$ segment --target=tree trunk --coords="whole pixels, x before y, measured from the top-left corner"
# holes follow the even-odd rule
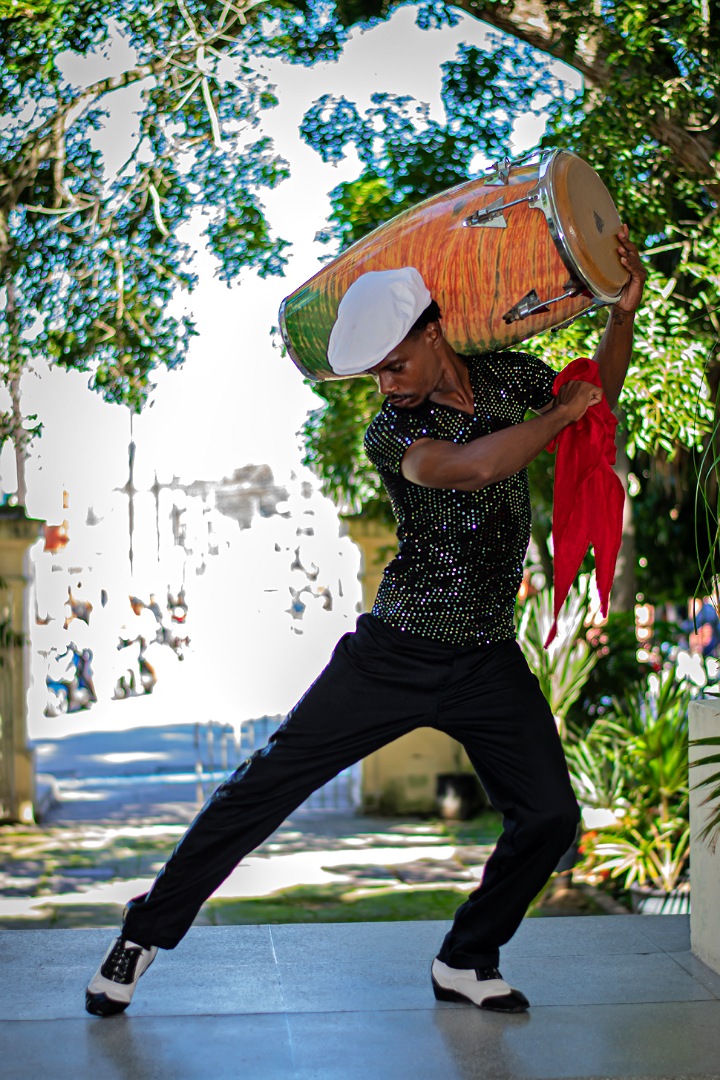
[[[8,330],[7,361],[7,370],[4,376],[11,398],[12,422],[12,439],[15,455],[17,478],[17,501],[20,506],[26,507],[26,481],[27,433],[24,427],[21,406],[21,396],[20,381],[23,369],[19,343],[20,337],[16,305],[15,283],[9,275],[6,280],[6,319]]]
[[[134,543],[135,521],[135,508],[134,497],[137,492],[134,484],[136,448],[133,430],[133,414],[131,408],[129,412],[130,420],[130,439],[128,449],[128,480],[125,486],[125,491],[128,497],[128,514],[129,564],[131,579],[134,571]]]
[[[12,400],[13,434],[12,438],[14,447],[17,477],[17,501],[20,506],[25,507],[27,498],[26,475],[27,447],[27,441],[21,409],[20,372],[11,377],[9,386]]]
[[[545,522],[533,519],[531,531],[532,538],[537,549],[538,556],[546,582],[546,587],[551,587],[553,582],[553,562],[549,546],[550,534],[550,530]]]
[[[606,92],[614,79],[620,77],[612,61],[613,53],[622,53],[624,46],[622,35],[612,31],[604,20],[587,4],[585,31],[579,35],[570,32],[569,27],[577,12],[577,4],[564,0],[551,5],[544,0],[458,0],[455,5],[472,16],[574,67],[583,77],[586,87]],[[720,198],[720,177],[717,159],[718,143],[716,131],[707,129],[696,131],[686,126],[668,110],[664,115],[655,111],[646,118],[647,131],[663,146],[669,149],[679,169],[696,178],[713,200]],[[680,78],[680,72],[673,64],[662,66],[658,57],[653,55],[648,64],[648,78],[654,75],[669,84]]]

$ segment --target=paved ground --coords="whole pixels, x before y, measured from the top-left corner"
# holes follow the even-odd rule
[[[80,728],[60,739],[49,733],[38,743],[39,756],[60,799],[36,829],[0,828],[0,1077],[10,1080],[152,1080],[235,1080],[528,1080],[720,1080],[720,980],[689,953],[688,920],[685,916],[527,919],[503,955],[503,973],[528,994],[533,1005],[529,1015],[507,1018],[433,1000],[428,965],[449,923],[441,921],[285,925],[195,926],[177,951],[162,954],[145,978],[128,1014],[105,1022],[83,1012],[83,989],[110,937],[104,926],[116,926],[121,905],[134,888],[144,888],[217,779],[212,773],[222,762],[221,741],[215,731],[212,762],[193,726],[125,723],[94,734]],[[374,819],[304,810],[293,816],[227,883],[229,897],[267,895],[294,883],[339,881],[354,892],[431,888],[441,882],[460,891],[473,888],[491,843],[452,842],[442,823]],[[54,925],[83,927],[53,931],[38,928]]]
[[[129,1012],[104,1021],[83,1012],[83,987],[107,940],[105,930],[0,932],[0,1075],[12,1080],[202,1080],[540,1080],[720,1080],[720,980],[689,953],[687,916],[623,916],[609,918],[527,920],[504,953],[503,974],[527,993],[533,1006],[528,1014],[512,1017],[484,1013],[470,1006],[434,1002],[427,967],[448,924],[433,922],[195,928],[175,952],[161,954],[142,982]]]

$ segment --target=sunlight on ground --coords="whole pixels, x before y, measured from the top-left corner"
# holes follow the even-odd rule
[[[449,846],[373,848],[366,850],[303,852],[286,855],[274,855],[272,859],[250,856],[236,868],[214,894],[217,898],[226,897],[246,898],[267,896],[277,891],[299,885],[314,885],[350,882],[353,876],[341,870],[334,872],[333,867],[346,868],[351,861],[354,866],[399,866],[429,858],[437,861],[454,859],[456,848]]]
[[[104,848],[109,846],[118,839],[130,838],[134,839],[143,838],[164,838],[170,835],[181,836],[187,831],[187,827],[182,824],[174,825],[155,824],[144,826],[121,826],[117,828],[104,828],[93,833],[92,826],[83,830],[84,839],[76,845],[82,848]]]
[[[304,852],[268,857],[249,856],[240,864],[214,893],[214,899],[239,899],[262,898],[293,887],[351,884],[354,876],[345,869],[352,860],[352,869],[381,865],[393,867],[429,859],[450,862],[456,855],[455,846],[434,844],[432,847],[418,846],[345,850]],[[101,883],[70,892],[30,897],[0,898],[0,918],[34,917],[43,918],[49,907],[96,904],[126,904],[129,898],[147,891],[153,882],[153,876]],[[77,847],[92,851],[107,846],[114,840],[131,832],[134,837],[155,835],[161,830],[165,835],[169,830],[151,826],[146,829],[118,830],[102,837],[86,838]],[[401,882],[384,882],[382,887],[400,891],[418,887],[437,887],[437,882],[411,885]],[[468,889],[468,882],[458,886]]]
[[[127,752],[123,753],[104,753],[101,755],[96,755],[97,759],[110,764],[126,764],[143,761],[164,761],[170,759],[170,754],[147,752]]]

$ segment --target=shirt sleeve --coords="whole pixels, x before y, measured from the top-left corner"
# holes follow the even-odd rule
[[[414,414],[409,410],[398,410],[386,403],[382,410],[371,423],[366,432],[364,443],[366,455],[379,472],[400,473],[402,458],[408,447],[421,438],[433,437],[425,419]]]

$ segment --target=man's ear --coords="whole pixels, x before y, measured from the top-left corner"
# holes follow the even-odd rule
[[[425,332],[428,336],[428,339],[435,348],[443,338],[443,333],[439,321],[435,321],[427,324],[425,328]]]

